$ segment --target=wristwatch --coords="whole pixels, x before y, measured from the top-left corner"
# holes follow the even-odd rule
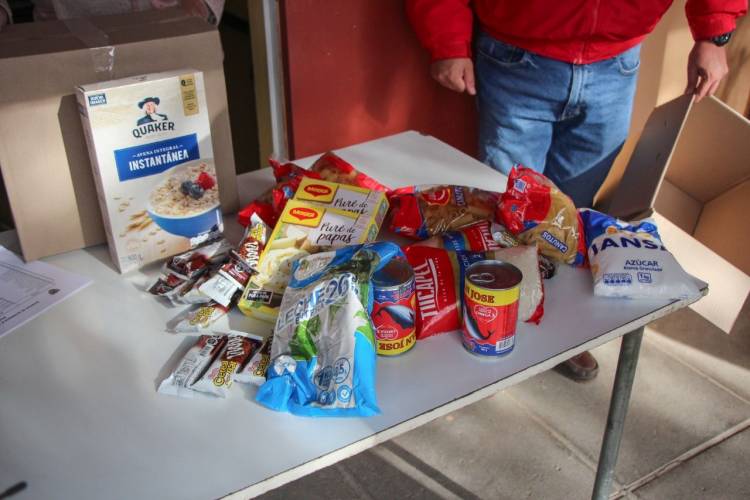
[[[730,40],[732,36],[733,32],[734,31],[732,31],[710,38],[710,41],[716,45],[716,46],[721,47],[727,44]]]

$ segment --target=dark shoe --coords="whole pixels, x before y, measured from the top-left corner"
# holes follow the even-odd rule
[[[578,382],[583,382],[591,380],[597,376],[599,367],[595,358],[587,351],[586,351],[556,366],[555,370],[571,380]]]

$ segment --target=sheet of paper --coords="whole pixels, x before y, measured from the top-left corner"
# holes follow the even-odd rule
[[[26,263],[14,253],[0,246],[0,338],[83,288],[91,283],[90,279],[69,272],[40,261]]]

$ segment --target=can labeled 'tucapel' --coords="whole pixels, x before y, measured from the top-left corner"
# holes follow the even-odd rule
[[[373,307],[371,316],[375,330],[375,336],[377,347],[377,353],[381,355],[396,355],[406,352],[414,346],[416,341],[415,312],[416,301],[414,272],[408,262],[403,259],[393,259],[373,276]]]
[[[521,271],[510,263],[491,260],[485,260],[474,263],[466,269],[465,277],[463,317],[463,346],[474,354],[488,356],[501,356],[511,352],[515,343],[515,335],[518,316],[518,305],[522,275]]]

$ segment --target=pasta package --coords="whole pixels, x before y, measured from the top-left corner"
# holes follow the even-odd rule
[[[496,217],[524,244],[536,243],[541,253],[552,259],[574,265],[584,265],[586,252],[581,219],[571,199],[561,191],[545,176],[529,168],[518,165],[511,170],[506,191],[502,194]]]
[[[423,186],[411,186],[397,189],[389,193],[391,208],[390,231],[411,238],[420,240],[461,228],[482,220],[492,220],[500,199],[500,194],[476,188],[451,185],[427,185]]]
[[[197,70],[185,70],[137,76],[123,79],[84,85],[77,89],[78,106],[87,143],[110,252],[113,262],[120,272],[127,272],[173,255],[185,252],[222,235],[223,225],[216,169],[214,164],[208,108],[205,96],[203,74]]]

